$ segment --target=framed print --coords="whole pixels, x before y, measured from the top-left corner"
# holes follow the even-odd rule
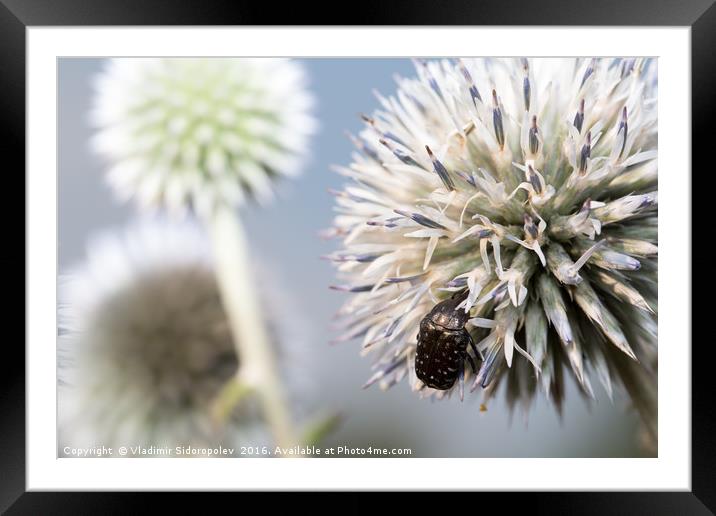
[[[8,2],[2,9],[3,113],[7,150],[25,170],[26,346],[5,378],[5,468],[11,481],[3,507],[16,514],[47,512],[60,496],[67,512],[82,505],[80,491],[428,490],[451,491],[526,491],[559,514],[578,502],[587,514],[631,512],[707,514],[714,507],[712,414],[706,351],[692,342],[691,246],[697,236],[691,201],[691,171],[707,151],[714,75],[710,60],[716,13],[710,2],[612,5],[550,3],[509,14],[507,7],[451,3],[438,11],[384,6],[380,20],[361,13],[353,20],[319,26],[277,25],[283,16],[244,10],[236,19],[196,4],[146,10],[141,21],[126,3],[90,8],[69,1],[51,4]]]

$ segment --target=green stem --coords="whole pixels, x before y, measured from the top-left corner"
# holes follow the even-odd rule
[[[218,286],[229,321],[240,363],[238,377],[239,382],[254,391],[259,399],[264,415],[278,445],[284,447],[294,446],[297,442],[276,365],[274,354],[265,328],[248,253],[249,245],[242,225],[237,214],[230,207],[221,205],[217,207],[207,221],[212,240]]]
[[[218,394],[211,407],[211,412],[212,418],[217,425],[222,426],[226,422],[234,408],[238,404],[250,394],[252,393],[251,387],[242,382],[238,375],[230,378]]]
[[[339,426],[343,419],[341,415],[336,413],[332,413],[318,419],[304,429],[302,435],[301,443],[307,446],[314,446],[318,445],[331,433]]]

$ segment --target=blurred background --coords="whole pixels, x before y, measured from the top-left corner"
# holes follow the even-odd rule
[[[385,393],[374,386],[364,391],[360,388],[370,375],[370,358],[360,358],[358,342],[330,345],[332,318],[345,296],[327,288],[335,282],[335,270],[319,257],[332,251],[338,242],[321,240],[317,233],[332,224],[333,197],[326,190],[342,186],[342,178],[330,170],[333,164],[348,164],[353,148],[344,131],[358,132],[362,125],[357,114],[373,112],[377,105],[372,90],[391,95],[395,91],[393,75],[413,75],[413,63],[408,59],[308,59],[303,61],[310,78],[310,86],[318,101],[316,113],[320,126],[318,134],[312,139],[311,158],[299,179],[280,182],[278,199],[266,208],[248,205],[241,212],[256,256],[272,265],[290,297],[299,301],[297,316],[304,318],[310,339],[305,364],[311,364],[306,372],[314,386],[310,406],[341,412],[342,423],[321,445],[327,446],[411,448],[414,457],[641,457],[637,416],[629,412],[617,393],[613,405],[601,391],[597,401],[587,406],[573,383],[568,383],[564,413],[561,418],[544,399],[538,399],[527,420],[517,411],[512,417],[498,395],[483,414],[479,411],[480,396],[467,394],[463,404],[457,399],[435,402],[419,399],[404,381]],[[59,238],[58,261],[61,274],[83,259],[88,236],[106,229],[118,229],[135,216],[131,204],[118,205],[104,181],[102,160],[90,151],[89,141],[92,131],[87,119],[93,92],[91,80],[102,69],[101,59],[65,58],[58,61],[59,148],[58,152]]]

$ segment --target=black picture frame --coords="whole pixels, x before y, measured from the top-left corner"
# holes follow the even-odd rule
[[[5,155],[14,159],[5,162],[7,176],[22,177],[17,171],[25,169],[25,30],[32,26],[133,25],[277,25],[281,24],[382,25],[558,25],[687,26],[691,28],[692,112],[692,169],[704,176],[712,175],[713,161],[710,155],[715,122],[716,74],[711,57],[716,46],[716,7],[713,0],[574,0],[567,2],[552,0],[486,3],[468,0],[433,2],[422,1],[362,2],[357,5],[336,4],[334,12],[323,3],[294,9],[276,8],[268,3],[210,0],[195,1],[145,0],[0,0],[0,140]],[[523,504],[534,514],[712,514],[716,507],[716,429],[714,421],[713,381],[710,340],[693,341],[700,343],[692,348],[692,492],[531,493],[509,495],[511,509]],[[0,430],[0,510],[12,514],[44,514],[127,513],[146,506],[127,494],[25,493],[25,354],[18,338],[6,338],[1,362]],[[4,228],[13,249],[25,235],[25,226],[18,224],[13,200],[20,197],[15,193],[2,204]],[[705,220],[704,234],[713,234],[713,212],[697,216],[698,210],[710,205],[693,198],[693,225]],[[20,256],[2,252],[2,263],[6,271],[25,270],[25,252]],[[697,252],[692,259],[692,271],[701,270],[709,256]],[[6,313],[6,328],[12,328],[22,316]],[[19,274],[8,273],[6,279],[19,282]],[[693,193],[708,196],[708,189],[700,188]],[[349,505],[353,511],[360,510],[361,501]],[[708,320],[707,312],[701,317],[692,317],[692,321]],[[183,509],[191,510],[191,502],[182,500]],[[21,304],[14,302],[10,308],[19,312]],[[494,495],[480,494],[481,503]],[[673,300],[688,303],[697,308],[693,300]]]

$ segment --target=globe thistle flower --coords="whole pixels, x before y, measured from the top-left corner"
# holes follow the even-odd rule
[[[342,248],[330,256],[345,282],[335,288],[352,294],[341,310],[345,331],[338,340],[362,339],[363,352],[375,355],[374,373],[367,382],[387,388],[407,377],[412,387],[427,396],[446,397],[456,390],[463,396],[464,382],[491,397],[503,383],[509,404],[529,406],[536,391],[543,390],[560,409],[564,393],[565,370],[572,374],[586,398],[594,397],[595,378],[611,398],[615,382],[624,386],[640,413],[655,427],[656,376],[650,360],[656,354],[657,266],[657,182],[656,63],[649,59],[467,59],[457,60],[416,61],[416,78],[397,78],[398,91],[392,97],[377,96],[381,107],[370,116],[363,115],[366,126],[354,141],[357,148],[352,165],[336,169],[351,182],[336,194],[337,214],[330,234],[342,239]],[[465,326],[477,346],[477,372],[467,368],[450,390],[429,389],[415,375],[416,340],[421,320],[437,303],[456,293],[463,297],[458,307],[470,316]]]
[[[236,353],[228,319],[222,304],[206,239],[193,224],[171,224],[160,219],[133,223],[123,233],[105,232],[89,243],[87,261],[60,279],[59,329],[59,391],[60,451],[66,446],[170,446],[214,447],[269,443],[271,438],[259,411],[250,397],[228,407],[218,406],[228,385],[233,385],[242,359]],[[282,374],[295,398],[306,392],[306,385],[297,377],[295,364],[301,362],[302,331],[282,292],[272,287],[271,277],[258,268],[264,286],[262,303],[281,315],[270,320],[269,332]],[[217,419],[216,408],[227,410],[221,419]]]
[[[110,59],[97,81],[91,120],[98,130],[93,142],[95,150],[112,165],[107,174],[108,181],[121,200],[132,198],[143,208],[162,207],[171,212],[183,212],[190,208],[207,214],[217,203],[239,206],[249,197],[264,201],[271,198],[274,179],[298,172],[306,152],[308,138],[316,126],[310,112],[313,101],[306,89],[306,78],[302,66],[292,61],[280,59],[210,58],[176,58],[146,59]]]
[[[249,258],[249,244],[235,209],[249,196],[261,202],[271,197],[273,180],[282,175],[292,175],[297,171],[306,152],[307,140],[316,125],[310,113],[312,98],[305,86],[306,80],[302,67],[294,62],[282,59],[195,58],[137,59],[113,59],[97,81],[97,92],[92,118],[99,130],[94,139],[95,149],[113,164],[106,176],[120,198],[135,198],[140,207],[160,209],[173,213],[194,212],[208,228],[212,241],[218,287],[242,365],[239,373],[241,384],[256,391],[278,443],[286,447],[296,445],[297,441],[274,358],[272,354]]]

